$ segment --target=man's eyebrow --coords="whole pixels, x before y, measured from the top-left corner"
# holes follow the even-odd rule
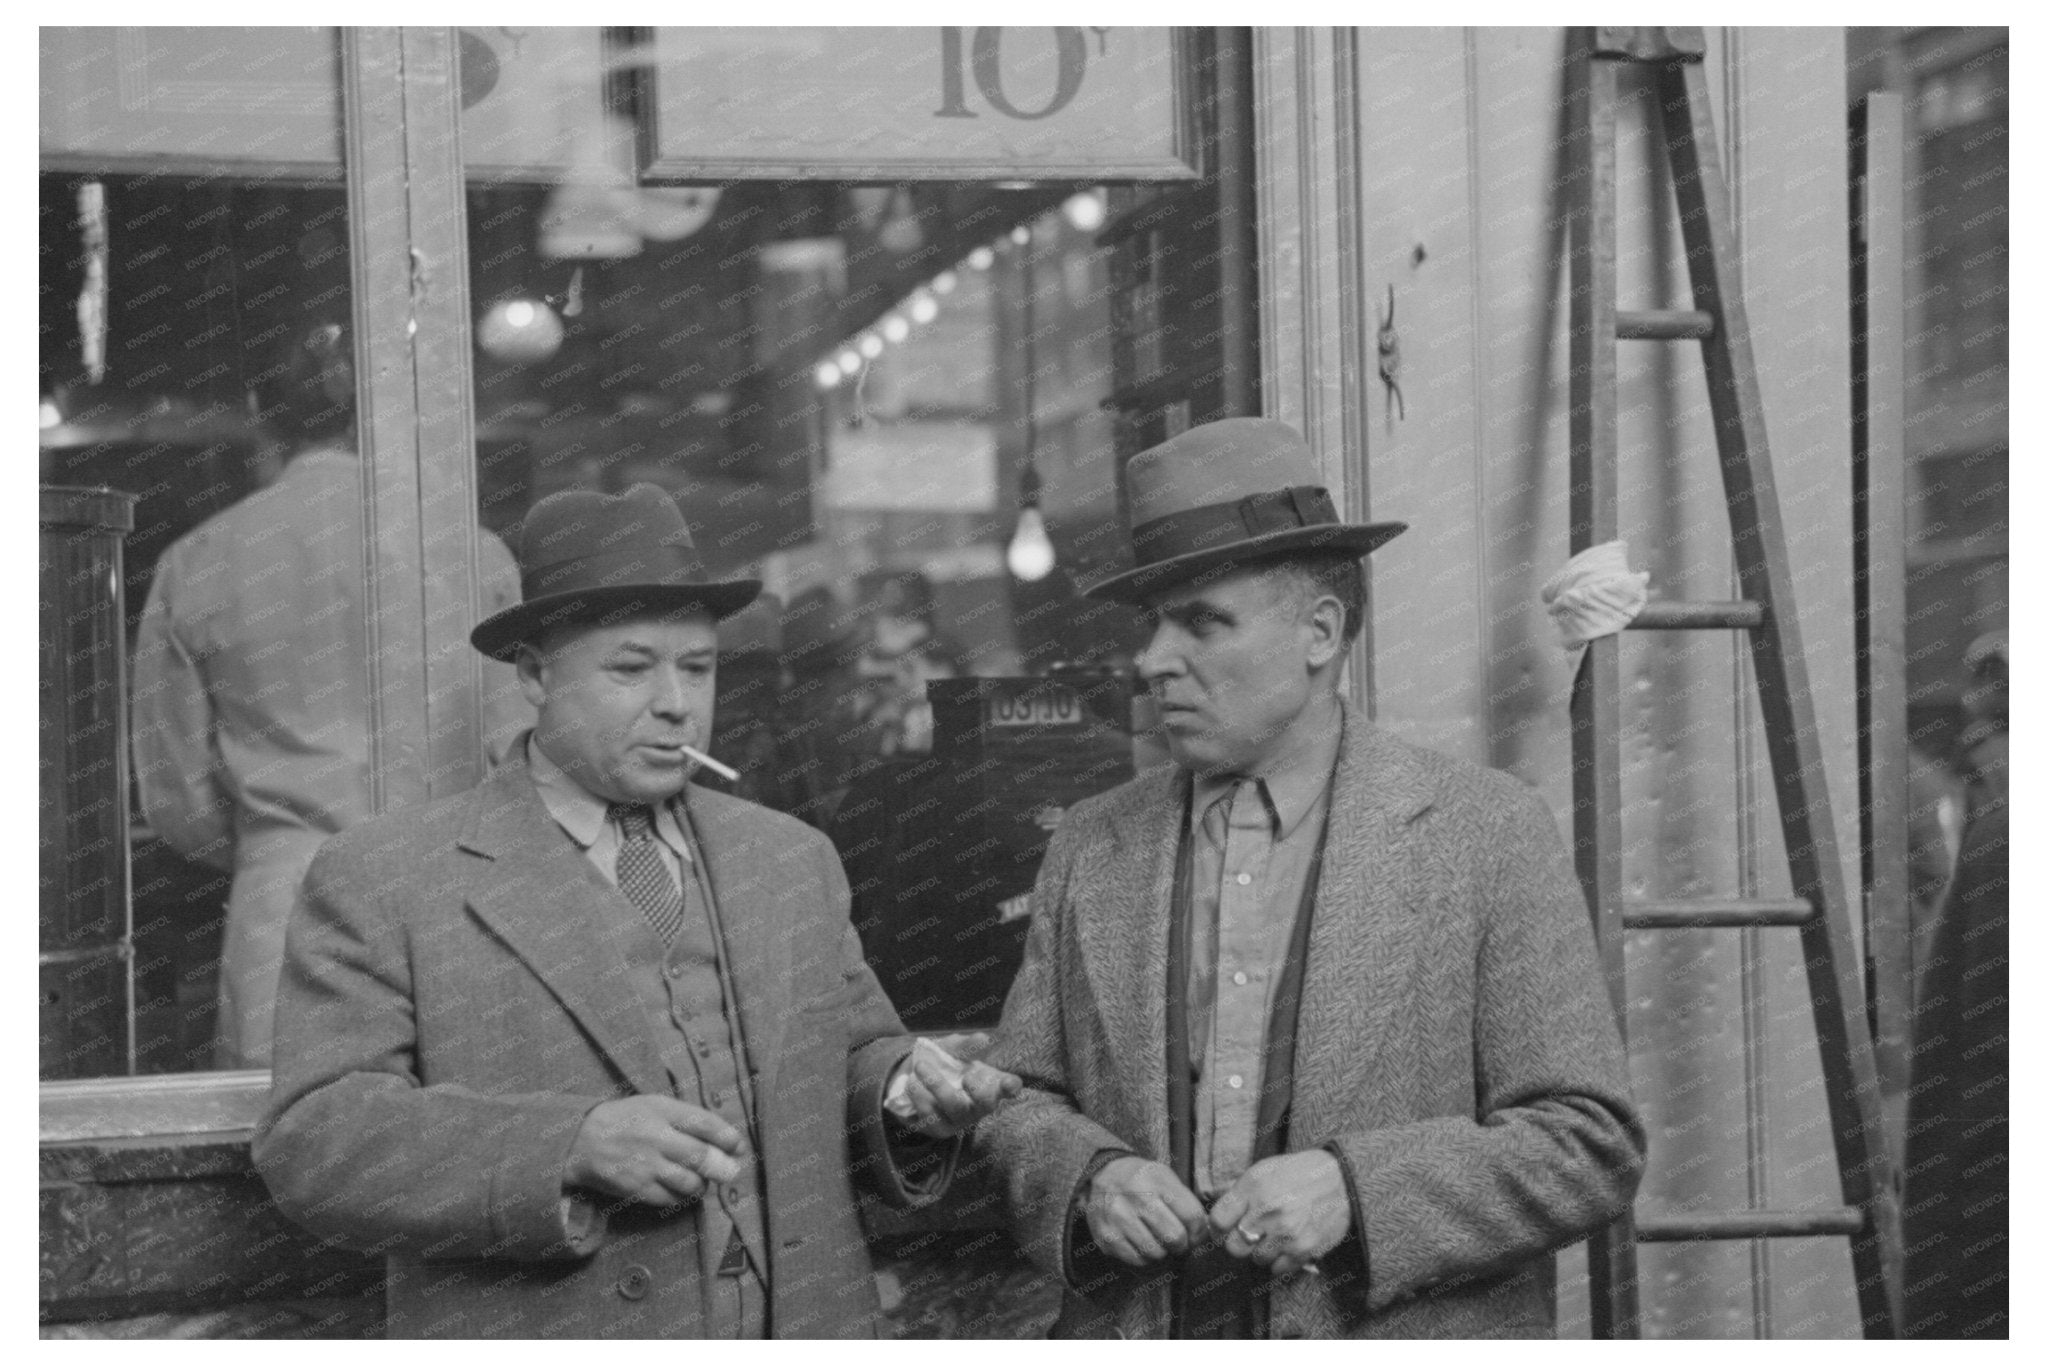
[[[1235,620],[1233,614],[1206,598],[1194,598],[1156,609],[1162,615],[1177,621],[1184,621],[1206,617],[1213,617],[1227,622]]]
[[[629,640],[615,645],[608,653],[608,657],[614,659],[628,655],[650,660],[658,657],[656,651],[651,647],[641,642]]]

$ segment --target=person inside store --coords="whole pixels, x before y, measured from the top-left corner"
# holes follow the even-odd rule
[[[1962,737],[1968,758],[1967,812],[1961,846],[1918,964],[1904,1182],[1905,1336],[1917,1338],[2002,1338],[2010,1336],[2009,1200],[2010,1132],[2008,652],[2007,632],[1995,630],[1971,642],[1963,661],[1970,678],[1962,699],[1970,722]]]
[[[1283,422],[1245,418],[1204,423],[1133,457],[1126,470],[1134,567],[1090,585],[1088,595],[1142,605],[1152,629],[1137,668],[1156,699],[1174,763],[1072,807],[1053,838],[1032,894],[1033,926],[988,1061],[1027,1079],[1026,1092],[975,1130],[976,1160],[992,1163],[1025,1252],[1065,1288],[1055,1336],[1360,1338],[1550,1336],[1553,1324],[1547,1257],[1628,1208],[1647,1148],[1584,904],[1550,811],[1513,777],[1404,743],[1367,722],[1339,691],[1338,676],[1364,607],[1361,558],[1405,529],[1403,524],[1340,522],[1308,444]]]
[[[262,427],[276,443],[265,459],[284,461],[276,479],[178,539],[159,561],[138,630],[133,663],[132,744],[140,803],[151,830],[186,857],[231,873],[220,965],[214,1066],[259,1069],[271,1063],[272,1015],[288,915],[300,880],[323,841],[371,816],[369,657],[363,566],[361,473],[354,433],[356,380],[348,329],[322,321],[294,330],[253,380]],[[486,672],[481,730],[494,758],[532,719],[508,667],[493,665]],[[484,601],[494,611],[517,601],[517,575],[503,542],[479,530],[478,565]]]
[[[962,1131],[1018,1089],[1018,1079],[904,1033],[849,924],[846,880],[828,842],[800,821],[690,781],[713,721],[718,621],[747,605],[761,584],[708,576],[677,505],[644,483],[615,496],[575,489],[537,502],[518,533],[524,601],[478,623],[470,642],[489,659],[512,662],[539,719],[505,764],[471,792],[373,820],[334,838],[313,861],[287,938],[271,1102],[253,1143],[254,1161],[281,1209],[320,1236],[387,1254],[387,1326],[393,1337],[872,1337],[880,1306],[856,1208],[856,1186],[895,1206],[934,1200],[951,1178]]]
[[[821,829],[829,825],[852,779],[879,755],[867,724],[869,686],[859,673],[864,633],[860,608],[842,602],[829,586],[818,585],[794,595],[783,615],[781,625],[784,670],[788,681],[778,710],[778,742],[783,766],[782,787],[792,814]]]

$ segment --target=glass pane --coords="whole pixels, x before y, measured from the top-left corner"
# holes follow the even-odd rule
[[[271,1011],[286,918],[305,867],[324,838],[369,814],[366,638],[347,209],[342,175],[338,38],[335,29],[42,29],[42,173],[39,178],[43,597],[42,802],[46,839],[41,904],[44,1078],[268,1065]],[[133,511],[126,537],[52,486],[112,488]],[[124,654],[132,721],[132,766],[123,771],[116,723]],[[67,649],[94,620],[105,624],[98,653]]]
[[[600,116],[568,139],[582,161],[567,176],[509,175],[506,158],[471,166],[469,213],[481,486],[486,524],[517,546],[519,521],[538,500],[571,488],[613,493],[651,482],[681,506],[709,578],[761,578],[765,596],[723,625],[714,715],[692,720],[737,781],[701,772],[692,780],[795,815],[829,834],[847,866],[868,958],[913,1028],[992,1022],[1021,955],[1028,889],[1049,832],[1069,803],[1130,776],[1133,614],[1081,600],[1075,581],[1110,562],[1120,540],[1109,394],[1108,252],[1094,244],[1106,197],[1090,185],[852,185],[815,179],[656,186],[633,174],[633,129]]]

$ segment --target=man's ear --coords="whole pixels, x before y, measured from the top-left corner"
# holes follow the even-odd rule
[[[1337,597],[1331,594],[1321,594],[1311,605],[1303,625],[1309,633],[1308,663],[1313,670],[1320,671],[1339,658],[1343,651],[1345,609]]]
[[[522,694],[530,705],[539,710],[546,695],[545,679],[546,663],[538,649],[530,643],[523,642],[518,645],[515,660],[515,668]]]

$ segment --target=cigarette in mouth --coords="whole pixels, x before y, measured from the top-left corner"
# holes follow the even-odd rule
[[[700,750],[685,744],[680,746],[681,752],[687,757],[731,781],[738,781],[740,775],[738,771]]]

